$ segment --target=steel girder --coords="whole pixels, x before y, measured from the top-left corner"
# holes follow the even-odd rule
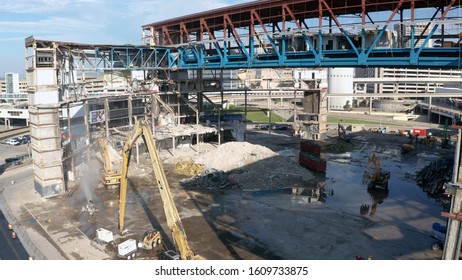
[[[67,58],[72,64],[73,69],[90,70],[145,70],[168,69],[230,69],[253,68],[304,67],[415,67],[458,68],[462,65],[460,31],[461,19],[453,19],[446,17],[452,9],[460,9],[460,0],[456,5],[456,0],[434,1],[432,4],[436,10],[424,30],[416,31],[416,25],[422,24],[416,21],[417,10],[428,5],[428,1],[418,0],[391,0],[387,1],[369,0],[342,1],[324,0],[266,0],[230,7],[143,26],[143,31],[147,32],[145,45],[89,45],[73,43],[42,41],[31,38],[26,39],[26,47],[37,46],[41,48],[57,49],[57,55]],[[387,35],[391,34],[390,27],[396,23],[399,29],[408,29],[409,34],[404,34],[396,44],[392,43],[387,47],[379,46]],[[451,47],[428,47],[430,40],[434,39],[438,31],[442,41],[448,38],[460,40]],[[358,17],[358,22],[348,25],[342,17],[347,14]],[[374,21],[369,11],[382,11],[382,22]],[[329,46],[329,40],[343,41],[342,48]],[[459,27],[457,32],[450,35],[447,31],[449,26]],[[394,19],[397,15],[401,16],[398,22]],[[407,12],[409,19],[403,18]],[[409,46],[403,45],[407,39]]]

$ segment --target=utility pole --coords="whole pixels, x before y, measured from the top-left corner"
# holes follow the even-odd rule
[[[451,183],[446,184],[446,192],[452,196],[451,203],[450,212],[442,212],[441,216],[448,218],[447,227],[447,231],[445,241],[442,260],[459,260],[460,254],[462,237],[461,230],[462,212],[461,214],[462,206],[462,188],[461,159],[461,141],[462,131],[461,133],[462,126],[452,126],[458,128],[458,136],[457,145],[455,151],[454,167],[452,181]]]

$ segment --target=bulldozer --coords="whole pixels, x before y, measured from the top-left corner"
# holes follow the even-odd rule
[[[368,184],[368,188],[374,188],[379,187],[384,189],[388,189],[388,184],[390,177],[390,172],[388,171],[382,171],[380,163],[375,154],[376,153],[371,153],[368,159],[368,164],[363,176],[363,182],[364,184]],[[374,168],[372,168],[372,165],[374,165]]]

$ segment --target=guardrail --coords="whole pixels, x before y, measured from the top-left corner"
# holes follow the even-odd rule
[[[30,130],[29,126],[25,127],[22,127],[10,129],[8,130],[0,131],[0,140],[2,140],[18,135],[26,133],[28,133]]]

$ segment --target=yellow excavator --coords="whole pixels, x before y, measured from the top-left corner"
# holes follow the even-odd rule
[[[102,156],[104,159],[104,173],[101,179],[103,183],[107,188],[112,188],[110,189],[116,188],[120,186],[121,178],[121,174],[118,173],[113,170],[112,167],[108,150],[104,139],[100,137],[98,140],[99,145],[100,145]]]
[[[351,139],[351,135],[347,134],[345,127],[339,123],[338,124],[338,133],[339,139],[340,139],[346,142],[346,143],[350,143],[352,138]]]
[[[193,253],[189,246],[184,228],[172,196],[165,173],[163,169],[153,136],[146,121],[138,119],[131,134],[127,140],[123,148],[123,156],[119,203],[119,230],[122,232],[124,228],[124,219],[128,180],[127,176],[132,146],[141,135],[148,150],[158,186],[160,192],[167,223],[172,232],[175,244],[182,260],[199,260],[203,258]]]
[[[390,172],[388,171],[383,171],[382,172],[380,163],[377,158],[374,152],[369,155],[367,167],[364,173],[363,178],[363,183],[367,183],[369,188],[381,187],[385,189],[388,189],[388,183],[390,176]],[[374,166],[374,168],[372,168],[372,163]]]

